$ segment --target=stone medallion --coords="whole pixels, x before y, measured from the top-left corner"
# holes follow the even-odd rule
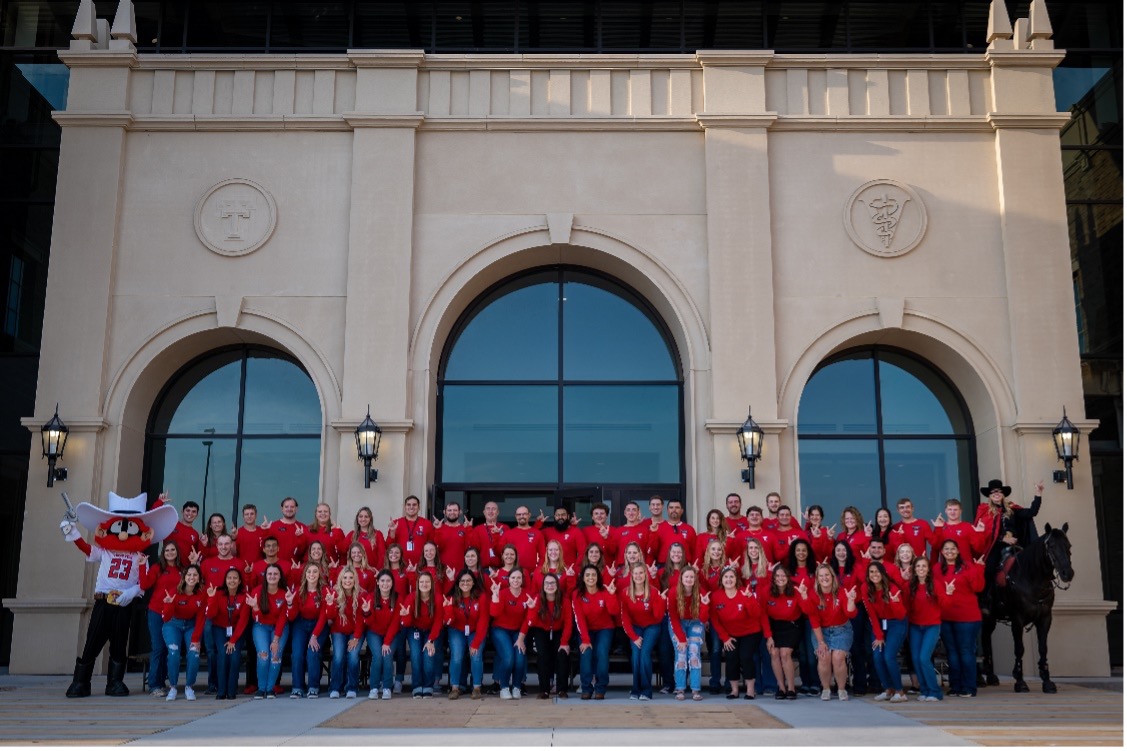
[[[851,240],[863,250],[873,255],[883,257],[895,257],[909,252],[920,243],[926,230],[927,218],[924,204],[912,187],[896,180],[878,179],[864,183],[851,196],[844,208],[843,220],[845,228]]]
[[[266,243],[275,229],[277,214],[275,201],[267,190],[253,181],[242,178],[232,178],[218,183],[208,190],[195,206],[195,230],[201,242],[212,251],[225,256],[239,256],[249,254]]]

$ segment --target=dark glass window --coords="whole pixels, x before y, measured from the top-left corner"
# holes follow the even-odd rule
[[[558,267],[533,271],[503,282],[474,303],[452,334],[439,379],[440,431],[438,473],[444,491],[484,490],[486,485],[545,486],[553,492],[559,486],[633,484],[678,485],[682,482],[682,386],[677,359],[667,333],[653,311],[636,294],[613,280],[577,269]]]
[[[811,2],[803,0],[781,0],[767,4],[766,18],[767,48],[778,50],[800,50],[832,47],[845,49],[847,42],[847,26],[845,17],[838,2]]]
[[[280,2],[276,1],[273,6],[270,27],[270,47],[279,49],[292,48],[309,48],[331,50],[347,48],[349,44],[349,2]]]
[[[887,348],[867,348],[843,353],[822,364],[809,380],[801,400],[798,419],[800,480],[803,507],[820,503],[830,519],[837,519],[845,506],[855,505],[870,519],[878,506],[893,508],[900,497],[912,498],[919,518],[935,518],[949,498],[960,498],[968,515],[976,501],[974,437],[967,410],[957,392],[937,369],[912,355]]]
[[[169,382],[156,404],[149,427],[146,466],[147,487],[156,492],[167,489],[176,501],[197,500],[201,505],[201,516],[219,512],[237,521],[236,509],[247,501],[268,509],[288,495],[311,505],[319,499],[321,408],[315,387],[306,372],[293,360],[275,351],[249,347],[240,347],[212,353],[188,365]]]
[[[269,2],[230,2],[226,0],[193,0],[188,13],[187,47],[193,48],[265,49],[267,40]]]
[[[858,1],[850,2],[848,6],[849,42],[850,49],[864,49],[881,48],[885,49],[912,48],[927,49],[930,45],[927,3],[920,0],[900,0],[894,3],[883,0],[870,0],[866,2]]]

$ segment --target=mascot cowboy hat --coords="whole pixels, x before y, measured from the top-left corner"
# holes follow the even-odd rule
[[[102,509],[87,502],[80,503],[76,508],[78,522],[87,529],[95,529],[103,523],[120,518],[138,519],[153,531],[152,540],[157,541],[165,539],[174,530],[178,520],[178,515],[174,507],[162,505],[147,511],[147,494],[143,493],[133,498],[124,498],[111,491],[108,495],[108,509]]]

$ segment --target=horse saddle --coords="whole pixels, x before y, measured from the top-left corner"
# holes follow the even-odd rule
[[[1010,555],[1001,562],[998,570],[995,575],[995,583],[997,587],[1004,588],[1007,584],[1008,576],[1016,561],[1016,555]]]

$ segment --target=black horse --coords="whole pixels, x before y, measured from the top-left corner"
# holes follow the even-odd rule
[[[1047,656],[1047,640],[1052,621],[1052,612],[1056,588],[1066,589],[1074,576],[1070,555],[1071,546],[1067,536],[1068,526],[1066,522],[1061,529],[1053,529],[1050,524],[1045,524],[1045,533],[1018,553],[1008,574],[1006,587],[997,587],[994,582],[988,582],[983,621],[983,671],[988,685],[999,685],[994,672],[991,637],[998,621],[1009,621],[1013,635],[1015,660],[1013,674],[1016,692],[1028,692],[1029,688],[1023,677],[1022,660],[1024,653],[1022,630],[1031,626],[1036,629],[1039,653],[1039,671],[1044,693],[1056,693],[1057,689],[1050,677]]]

